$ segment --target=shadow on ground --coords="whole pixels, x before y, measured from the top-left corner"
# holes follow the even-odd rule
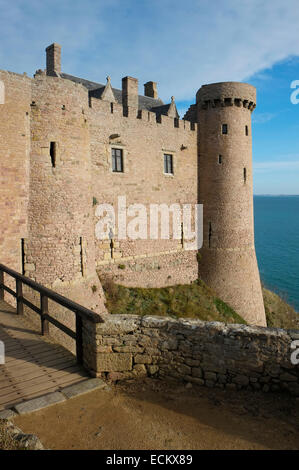
[[[95,391],[44,410],[16,419],[16,424],[26,432],[37,433],[44,445],[51,449],[237,449],[299,449],[299,417],[298,400],[283,394],[265,394],[261,392],[234,392],[195,386],[188,388],[184,385],[166,384],[156,379],[145,379],[137,382],[132,381],[112,386],[111,391]]]

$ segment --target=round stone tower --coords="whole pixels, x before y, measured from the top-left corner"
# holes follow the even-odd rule
[[[224,82],[202,86],[196,95],[197,102],[199,129],[199,201],[203,206],[203,244],[199,266],[200,277],[225,301],[230,305],[250,324],[266,326],[266,321],[259,274],[256,258],[254,242],[252,165],[251,114],[256,105],[256,88],[244,83]]]

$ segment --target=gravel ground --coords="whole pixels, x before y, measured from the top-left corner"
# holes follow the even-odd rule
[[[109,450],[138,449],[299,449],[299,400],[284,394],[267,394],[260,392],[235,392],[188,385],[166,384],[154,379],[145,379],[139,381],[120,383],[111,386],[111,390],[106,391],[98,390],[37,412],[15,418],[14,422],[23,432],[37,434],[46,449],[105,449]]]

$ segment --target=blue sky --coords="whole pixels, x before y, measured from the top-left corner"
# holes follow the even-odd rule
[[[159,95],[167,103],[174,94],[181,117],[190,104],[194,102],[196,92],[202,84],[228,80],[249,82],[257,87],[258,105],[253,115],[254,190],[256,194],[299,194],[299,106],[291,103],[291,82],[299,79],[299,42],[298,38],[299,8],[298,0],[201,0],[42,0],[0,0],[0,68],[31,75],[39,68],[45,68],[45,47],[55,41],[62,45],[62,71],[104,83],[109,73],[114,87],[121,88],[121,77],[129,75],[139,79],[140,93],[144,93],[142,84],[149,80],[158,82]]]

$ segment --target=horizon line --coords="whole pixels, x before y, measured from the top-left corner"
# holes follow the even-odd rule
[[[290,197],[292,196],[299,197],[299,194],[271,194],[264,193],[260,194],[253,194],[253,196],[259,196],[276,197]]]

